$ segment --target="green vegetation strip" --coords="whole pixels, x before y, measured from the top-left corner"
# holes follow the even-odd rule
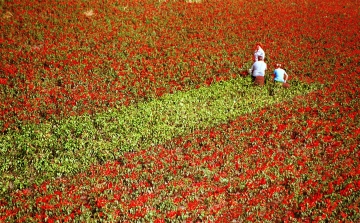
[[[296,95],[304,94],[319,88],[319,84],[308,85],[297,81],[292,81],[292,87],[288,89],[276,88],[274,93],[267,87],[253,87],[250,78],[237,78],[229,81],[216,83],[208,87],[201,87],[197,89],[166,95],[158,99],[127,107],[115,108],[92,116],[88,115],[77,116],[41,124],[24,125],[18,130],[12,130],[6,134],[0,136],[0,174],[3,178],[0,180],[1,194],[12,188],[21,188],[53,178],[74,173],[85,170],[91,165],[118,158],[124,152],[147,148],[153,145],[159,144],[178,136],[190,133],[196,129],[203,129],[227,122],[241,115],[253,112],[262,107],[292,99]]]

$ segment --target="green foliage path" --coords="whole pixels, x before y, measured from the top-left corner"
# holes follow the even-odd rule
[[[289,100],[298,95],[304,94],[322,87],[318,84],[308,85],[294,80],[290,89],[275,88],[273,93],[269,83],[266,87],[253,87],[249,77],[245,78],[240,77],[226,82],[219,82],[207,87],[202,87],[184,92],[178,92],[166,95],[158,99],[126,107],[122,107],[94,115],[75,116],[46,123],[26,125],[17,130],[11,130],[7,133],[0,136],[0,173],[2,177],[0,181],[1,193],[5,193],[11,188],[23,188],[35,183],[40,183],[45,180],[86,170],[90,165],[118,158],[124,152],[133,151],[147,148],[154,145],[162,143],[175,137],[191,133],[195,130],[199,130],[225,123],[241,115],[249,114],[262,107]]]

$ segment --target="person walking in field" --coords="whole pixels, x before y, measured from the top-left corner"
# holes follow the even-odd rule
[[[275,66],[275,69],[273,75],[274,73],[274,77],[273,81],[276,83],[281,83],[283,87],[287,87],[291,86],[287,83],[288,77],[288,75],[284,69],[282,69],[282,65],[279,63],[278,62]]]
[[[262,56],[258,56],[256,62],[254,62],[250,70],[251,72],[252,78],[255,85],[263,86],[265,83],[265,72],[267,69],[267,65],[264,61],[263,57]]]
[[[256,43],[254,52],[253,57],[254,62],[258,61],[258,57],[261,56],[262,56],[263,60],[265,59],[265,53],[262,47],[262,45],[259,41],[258,43]]]

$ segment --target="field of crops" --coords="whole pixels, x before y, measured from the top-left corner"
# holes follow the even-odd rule
[[[71,0],[0,0],[0,222],[281,222],[360,222],[360,33],[360,9],[358,0],[261,0],[257,1],[235,0]],[[252,64],[253,49],[256,42],[261,42],[266,53],[267,83],[264,87],[253,86],[248,71]],[[269,81],[275,64],[284,63],[291,87],[287,89],[275,86]]]

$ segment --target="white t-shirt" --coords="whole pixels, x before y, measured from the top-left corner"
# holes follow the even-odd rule
[[[260,46],[258,50],[254,52],[254,60],[257,61],[258,61],[258,56],[262,56],[263,59],[265,59],[265,52],[264,51]]]
[[[267,68],[267,64],[265,62],[261,60],[262,61],[257,61],[253,64],[251,69],[252,71],[252,76],[265,76],[265,71]]]

